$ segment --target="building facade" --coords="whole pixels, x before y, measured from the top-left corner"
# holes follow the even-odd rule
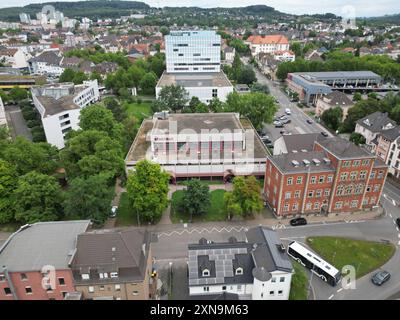
[[[264,186],[264,197],[276,216],[280,217],[302,214],[323,214],[359,211],[372,208],[378,205],[387,174],[388,166],[374,155],[348,141],[336,137],[334,138],[318,139],[312,142],[312,146],[307,150],[285,153],[268,157]]]
[[[68,266],[69,259],[72,259],[76,245],[76,237],[88,229],[90,221],[65,221],[61,222],[42,222],[23,226],[16,232],[10,236],[0,249],[0,300],[63,300],[67,293],[75,291],[72,273]]]
[[[342,122],[346,119],[349,109],[354,106],[354,102],[344,93],[339,91],[334,91],[329,94],[324,95],[317,99],[316,104],[316,108],[315,112],[317,116],[321,116],[326,111],[330,109],[338,107],[342,109]]]
[[[79,129],[79,118],[81,109],[99,100],[100,96],[97,80],[86,81],[81,85],[75,85],[72,83],[64,83],[33,87],[31,89],[33,103],[40,114],[47,142],[61,149],[65,147],[65,135],[71,130],[75,130]]]
[[[290,291],[293,267],[275,231],[265,228],[257,227],[246,231],[246,241],[241,242],[232,236],[227,243],[210,243],[203,237],[198,244],[192,244],[188,246],[189,295],[194,299],[221,294],[236,295],[239,299],[258,300],[288,300]]]
[[[254,36],[252,35],[244,42],[249,45],[252,55],[255,56],[261,53],[269,53],[274,54],[280,51],[289,51],[289,47],[290,47],[288,39],[282,35],[258,35]]]
[[[184,72],[189,73],[193,72],[197,73],[204,72],[220,72],[220,64],[221,36],[214,31],[171,31],[171,34],[165,36],[166,63],[166,71],[169,73],[179,73]]]

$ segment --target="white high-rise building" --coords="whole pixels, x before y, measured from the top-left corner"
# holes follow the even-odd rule
[[[19,14],[20,20],[21,23],[30,24],[31,20],[30,17],[31,16],[25,13],[21,13]]]
[[[215,31],[172,31],[169,35],[165,36],[166,56],[166,67],[168,73],[179,73],[220,72],[221,38]]]

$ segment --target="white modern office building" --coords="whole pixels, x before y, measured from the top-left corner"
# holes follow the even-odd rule
[[[79,118],[81,109],[99,100],[100,98],[97,79],[92,81],[86,81],[81,85],[75,85],[72,83],[64,83],[41,86],[35,86],[31,88],[33,103],[40,114],[47,142],[61,149],[65,147],[65,135],[71,130],[75,130],[79,129]]]
[[[221,36],[215,33],[215,31],[172,31],[169,35],[165,36],[166,58],[166,67],[167,73],[179,73],[183,72],[188,73],[193,72],[197,73],[202,72],[220,72],[220,64]]]

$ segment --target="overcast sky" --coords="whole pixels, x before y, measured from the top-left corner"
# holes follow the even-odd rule
[[[274,7],[276,9],[283,12],[297,14],[312,13],[324,13],[329,12],[343,16],[344,11],[346,16],[349,12],[354,11],[356,16],[378,16],[388,14],[400,13],[400,0],[269,0],[265,1],[261,0],[222,0],[218,1],[212,0],[144,0],[144,2],[152,6],[160,7],[167,6],[184,6],[213,7],[218,6],[225,7],[244,6],[258,4],[263,4]],[[14,6],[23,6],[32,3],[43,3],[48,1],[38,0],[0,0],[0,8]],[[352,9],[347,7],[352,5]],[[74,1],[72,0],[62,0],[65,1]]]

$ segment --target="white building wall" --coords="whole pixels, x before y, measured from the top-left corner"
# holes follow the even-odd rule
[[[235,294],[237,294],[240,296],[247,296],[252,294],[253,288],[252,290],[253,286],[252,284],[221,284],[217,285],[211,285],[193,286],[189,286],[189,295],[204,295],[217,294],[221,294],[224,292]],[[223,287],[225,287],[225,290],[223,290]]]
[[[233,86],[228,86],[230,87],[185,87],[189,95],[190,100],[193,96],[198,97],[201,102],[208,104],[213,98],[213,89],[217,89],[217,96],[220,101],[224,102],[227,100],[227,96],[234,90]],[[162,87],[157,86],[156,89],[156,98],[158,99],[159,96],[162,89]]]
[[[288,300],[289,298],[292,274],[286,272],[277,271],[271,272],[272,278],[267,281],[260,281],[254,278],[254,282],[252,294],[252,300]],[[283,281],[280,280],[283,279]]]
[[[166,58],[166,64],[167,72],[173,73],[212,72],[220,72],[220,61],[221,37],[213,31],[177,31],[165,36]]]

